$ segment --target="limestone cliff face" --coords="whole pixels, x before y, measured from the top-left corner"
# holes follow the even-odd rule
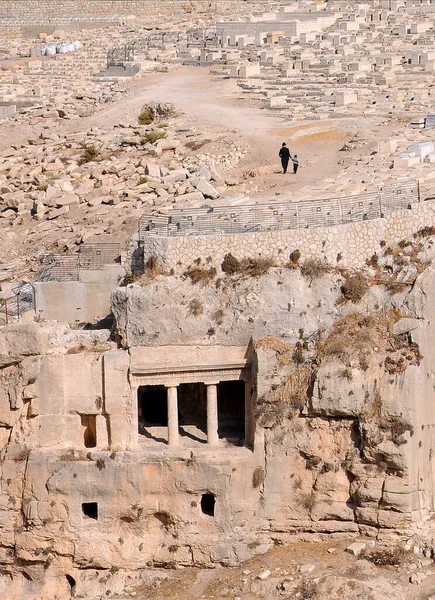
[[[263,276],[251,277],[244,272],[230,276],[220,273],[210,282],[193,284],[188,271],[183,278],[164,276],[115,290],[112,301],[120,342],[126,347],[141,345],[222,345],[238,344],[250,346],[255,358],[257,440],[263,436],[265,448],[261,514],[274,530],[352,530],[405,529],[413,522],[426,519],[434,507],[431,460],[433,451],[434,360],[430,342],[434,326],[432,298],[434,289],[433,246],[431,238],[404,243],[372,259],[362,275],[334,270],[315,276],[304,276],[296,264],[285,268],[268,268]],[[352,284],[362,286],[353,294]]]
[[[358,274],[306,265],[276,268],[262,264],[264,273],[214,274],[207,275],[207,285],[192,284],[192,277],[159,276],[146,285],[134,284],[113,292],[113,309],[119,346],[109,339],[109,331],[72,331],[64,325],[48,323],[0,327],[0,564],[5,575],[0,578],[0,591],[5,597],[70,598],[73,590],[85,597],[94,597],[97,583],[100,593],[121,591],[126,572],[133,580],[144,566],[235,564],[296,532],[361,532],[372,535],[409,535],[434,511],[433,450],[434,446],[435,360],[433,356],[435,271],[431,239],[389,251]],[[169,448],[159,436],[166,433],[166,427],[139,440],[137,387],[144,377],[187,377],[196,369],[202,373],[232,367],[245,356],[256,430],[251,441],[223,442],[214,448],[197,441],[191,445]],[[214,510],[202,507],[203,497],[214,498]],[[98,583],[90,579],[98,571]]]

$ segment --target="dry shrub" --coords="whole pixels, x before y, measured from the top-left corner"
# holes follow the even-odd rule
[[[221,266],[223,272],[228,276],[237,275],[248,277],[258,277],[267,273],[270,268],[274,266],[274,261],[270,258],[246,258],[239,260],[230,253],[225,255],[225,256]]]
[[[203,308],[202,303],[198,300],[200,299],[192,299],[189,304],[189,314],[193,315],[194,316],[198,316],[203,313]]]
[[[278,400],[280,403],[289,405],[293,409],[299,411],[303,409],[307,401],[308,391],[312,381],[313,371],[310,364],[306,364],[298,367],[295,370],[290,372],[285,382],[276,390],[278,393]]]
[[[325,262],[317,258],[311,258],[313,259],[308,259],[303,262],[300,268],[302,276],[308,279],[312,280],[323,277],[330,269],[329,265]]]
[[[342,296],[344,301],[349,301],[353,303],[358,303],[368,291],[369,287],[367,279],[360,273],[353,276],[347,276],[341,288]]]
[[[382,282],[390,293],[392,295],[405,291],[413,282],[400,282],[394,279],[394,277],[392,277],[387,279]]]
[[[221,265],[221,268],[224,273],[229,276],[236,274],[239,270],[240,266],[240,262],[230,253],[227,253],[224,257],[224,259]]]
[[[379,257],[377,253],[374,253],[368,260],[367,258],[366,264],[374,268],[378,268],[379,266]]]
[[[148,259],[145,265],[145,273],[149,278],[153,278],[158,275],[163,274],[164,270],[158,257],[153,255],[148,258]]]
[[[191,279],[192,284],[200,284],[204,286],[208,285],[215,277],[217,273],[216,268],[212,267],[208,269],[193,267],[184,272],[183,276]]]
[[[357,359],[363,369],[368,367],[368,359],[374,352],[380,353],[392,350],[392,346],[395,342],[392,332],[392,326],[402,317],[398,311],[392,310],[385,314],[374,314],[352,313],[341,318],[335,322],[330,333],[326,339],[318,344],[317,358],[333,357],[340,360],[346,365]]]
[[[433,226],[426,226],[419,230],[414,234],[415,239],[420,239],[425,237],[429,237],[435,235],[435,227]]]
[[[367,550],[363,553],[362,557],[367,560],[378,566],[401,566],[406,558],[406,553],[404,548],[398,547],[393,548],[387,548],[375,550]]]
[[[270,335],[258,339],[253,342],[253,347],[255,350],[260,349],[265,349],[274,351],[276,353],[278,361],[283,365],[288,365],[292,363],[291,358],[289,354],[291,347],[280,339]]]
[[[297,596],[301,600],[314,600],[319,598],[319,589],[318,582],[313,580],[306,579],[302,579],[298,585],[295,591]]]
[[[409,430],[411,437],[414,433],[414,427],[409,423],[401,416],[389,416],[388,418],[382,419],[379,423],[379,428],[384,432],[388,433],[391,440],[397,445],[402,445],[406,443],[406,439],[402,436]]]
[[[141,274],[133,273],[129,273],[125,275],[123,279],[120,283],[120,287],[124,287],[130,284],[132,284],[140,280],[141,276]]]

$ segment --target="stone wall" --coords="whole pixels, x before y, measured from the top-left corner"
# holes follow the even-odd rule
[[[110,293],[119,283],[125,274],[124,268],[118,265],[105,265],[102,270],[81,270],[80,275],[81,281],[57,281],[35,282],[35,309],[38,317],[47,320],[56,320],[73,324],[91,322],[101,319],[110,314]]]
[[[233,0],[133,0],[3,0],[0,5],[0,19],[13,19],[28,21],[35,19],[39,20],[43,14],[45,21],[47,18],[97,16],[124,15],[132,14],[142,18],[154,14],[188,15],[197,12],[220,14],[230,12],[236,12],[238,4],[246,11],[249,4],[261,5],[266,4],[267,0],[253,2],[250,0],[238,3]]]
[[[323,228],[282,230],[239,234],[222,234],[198,236],[172,237],[149,236],[144,239],[144,261],[153,256],[160,257],[166,269],[174,269],[175,273],[181,273],[198,258],[205,259],[211,257],[209,264],[219,268],[225,255],[231,252],[237,259],[244,258],[271,257],[279,267],[286,264],[292,251],[299,249],[303,260],[310,258],[324,258],[329,264],[334,265],[339,262],[341,266],[361,268],[372,255],[381,250],[380,242],[385,242],[386,246],[396,244],[425,226],[435,224],[435,202],[427,202],[413,205],[411,209],[388,214],[385,218]]]

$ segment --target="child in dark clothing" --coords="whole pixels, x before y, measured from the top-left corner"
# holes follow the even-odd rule
[[[293,173],[296,174],[298,169],[299,163],[297,155],[296,154],[292,157],[293,167]]]

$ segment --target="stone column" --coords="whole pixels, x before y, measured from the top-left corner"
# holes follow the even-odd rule
[[[131,385],[130,403],[131,419],[128,419],[126,414],[122,415],[122,417],[125,423],[125,428],[129,425],[129,430],[124,441],[124,447],[128,450],[138,449],[140,445],[139,439],[138,422],[138,385]],[[115,419],[110,418],[110,432],[111,438],[114,434],[114,431],[118,425],[119,416]]]
[[[245,381],[245,445],[250,447],[254,444],[255,426],[253,400],[251,392],[253,385],[253,381]]]
[[[212,445],[216,445],[219,443],[218,428],[218,416],[217,393],[217,383],[206,383],[207,395],[207,444]]]
[[[178,407],[177,386],[173,385],[174,386],[167,386],[167,396],[168,418],[168,446],[174,447],[179,445],[179,436],[178,413]]]

